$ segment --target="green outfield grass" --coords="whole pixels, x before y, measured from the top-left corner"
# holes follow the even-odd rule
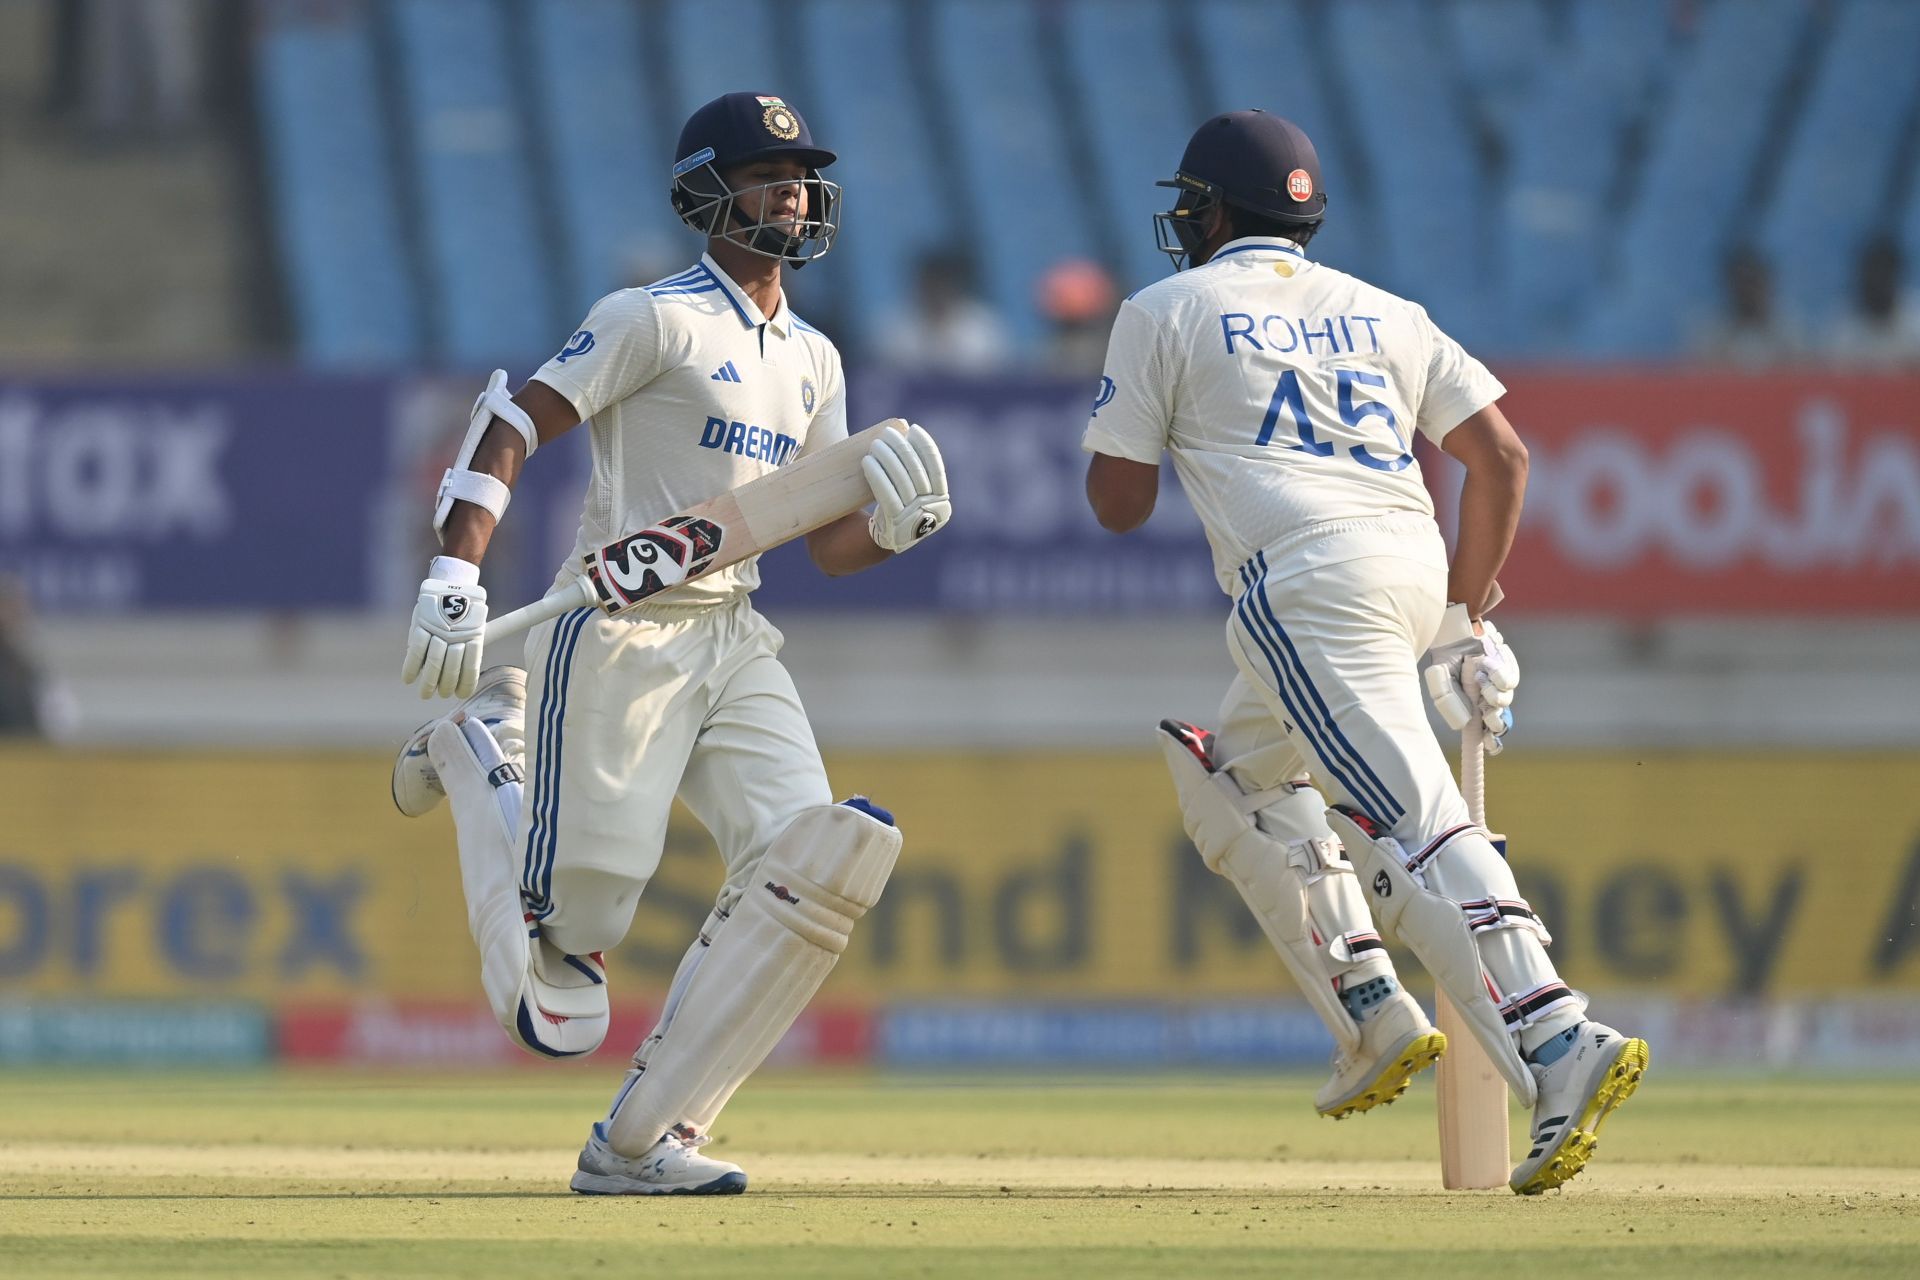
[[[1423,1080],[1401,1105],[1337,1124],[1313,1116],[1307,1079],[932,1080],[779,1075],[748,1087],[729,1110],[717,1152],[746,1166],[755,1183],[743,1198],[589,1199],[565,1192],[575,1151],[614,1083],[604,1070],[557,1068],[499,1076],[0,1074],[0,1276],[461,1276],[649,1275],[689,1280],[726,1276],[1129,1277],[1500,1275],[1690,1277],[1913,1273],[1920,1226],[1920,1082],[1718,1081],[1656,1074],[1606,1128],[1598,1161],[1566,1191],[1527,1201],[1502,1193],[1448,1194],[1438,1189],[1430,1083]]]

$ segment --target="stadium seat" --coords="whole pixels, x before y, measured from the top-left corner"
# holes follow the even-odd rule
[[[1379,246],[1377,283],[1427,306],[1441,326],[1472,346],[1490,319],[1486,207],[1491,180],[1468,132],[1466,105],[1458,91],[1451,62],[1434,54],[1448,45],[1441,12],[1417,0],[1376,0],[1372,3],[1328,5],[1330,61],[1337,67],[1376,198]]]
[[[1154,184],[1171,177],[1199,116],[1174,58],[1171,10],[1157,0],[1076,0],[1065,9],[1065,47],[1075,102],[1081,104],[1082,121],[1095,169],[1098,208],[1119,255],[1121,292],[1129,293],[1169,274],[1171,261],[1155,248],[1153,214],[1167,208],[1173,193]]]
[[[425,253],[436,353],[446,362],[471,368],[498,362],[530,363],[556,351],[577,317],[557,304],[553,262],[541,233],[533,155],[514,94],[523,77],[501,7],[462,0],[397,0],[392,10],[394,43],[405,109],[402,115],[418,185],[416,196]]]
[[[908,303],[918,259],[925,250],[950,246],[964,211],[954,189],[955,160],[935,151],[935,139],[912,68],[905,8],[863,0],[815,0],[801,10],[803,41],[811,74],[809,118],[816,135],[841,155],[833,174],[846,189],[847,230],[819,271],[843,284],[842,324],[848,343],[872,342],[878,326]]]
[[[1549,40],[1547,10],[1536,0],[1453,0],[1444,8],[1449,21],[1455,73],[1469,91],[1484,123],[1499,129],[1520,114],[1541,79],[1550,73],[1547,57]]]
[[[671,129],[663,115],[664,103],[649,84],[650,36],[638,7],[626,0],[546,0],[530,8],[536,117],[554,171],[556,204],[563,235],[563,301],[572,314],[582,315],[594,301],[614,288],[652,280],[681,265],[691,241],[669,205]]]
[[[818,141],[839,153],[845,149],[821,133],[823,125],[809,90],[813,83],[801,58],[786,40],[792,6],[771,3],[767,0],[672,0],[661,12],[670,105],[669,134],[676,141],[681,124],[698,107],[723,94],[742,90],[770,93],[790,98],[806,118]],[[839,329],[828,316],[841,310],[842,279],[831,257],[814,269],[787,275],[785,286],[791,308],[830,331]],[[698,253],[699,241],[684,233],[674,242],[689,254]]]
[[[1603,231],[1608,205],[1626,166],[1628,132],[1643,122],[1647,89],[1666,64],[1671,43],[1665,0],[1583,0],[1570,11],[1570,21],[1537,52],[1540,64],[1519,107],[1499,120],[1508,159],[1495,249],[1503,293],[1501,350],[1529,355],[1561,350],[1582,325],[1585,311],[1601,281],[1601,264],[1610,249]]]
[[[1684,355],[1696,328],[1721,308],[1723,262],[1742,226],[1758,239],[1758,217],[1746,204],[1774,125],[1772,114],[1755,106],[1778,101],[1804,48],[1812,11],[1804,0],[1746,0],[1706,8],[1688,45],[1673,64],[1668,90],[1654,120],[1645,161],[1629,179],[1623,217],[1614,220],[1612,273],[1620,284],[1593,307],[1581,341],[1598,355],[1669,360]]]
[[[1374,259],[1373,207],[1345,145],[1345,130],[1339,121],[1335,96],[1329,87],[1308,12],[1298,0],[1212,0],[1183,9],[1196,25],[1204,95],[1201,116],[1258,106],[1298,123],[1314,141],[1328,198],[1326,222],[1312,243],[1311,256],[1334,267],[1371,279]]]
[[[1095,239],[1089,229],[1089,206],[1078,186],[1058,108],[1051,95],[1040,51],[1039,14],[1027,0],[943,0],[933,11],[937,85],[932,101],[948,104],[961,173],[972,192],[977,224],[969,241],[977,255],[984,288],[1017,339],[1036,340],[1044,331],[1032,294],[1039,277],[1059,258],[1092,255]],[[984,67],[994,69],[990,90],[979,83]]]
[[[1848,0],[1833,12],[1833,24],[1809,92],[1774,174],[1763,176],[1759,189],[1770,204],[1764,224],[1767,242],[1792,249],[1776,258],[1776,295],[1813,329],[1844,315],[1852,303],[1858,251],[1888,208],[1903,123],[1911,116],[1920,84],[1920,6],[1905,0]]]
[[[263,7],[255,51],[266,182],[273,209],[275,234],[298,348],[304,361],[324,367],[403,365],[420,354],[420,319],[400,209],[392,184],[393,165],[370,28],[364,5]]]

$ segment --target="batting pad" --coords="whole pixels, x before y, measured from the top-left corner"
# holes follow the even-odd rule
[[[803,810],[770,845],[747,890],[690,977],[671,1020],[648,1055],[645,1068],[616,1104],[608,1126],[610,1145],[621,1155],[638,1156],[654,1145],[671,1126],[684,1122],[704,1132],[740,1084],[762,1063],[816,993],[847,944],[856,921],[876,903],[897,859],[903,838],[884,812],[858,800]]]
[[[1368,961],[1355,955],[1347,938],[1371,934],[1371,920],[1349,865],[1327,841],[1282,842],[1257,826],[1252,807],[1268,797],[1247,797],[1226,770],[1209,770],[1181,740],[1163,727],[1157,736],[1175,785],[1187,833],[1209,869],[1231,882],[1247,905],[1305,997],[1343,1049],[1356,1053],[1361,1045],[1360,1028],[1337,994],[1337,982]],[[1372,953],[1376,961],[1385,956],[1382,949]]]
[[[1489,987],[1481,955],[1460,903],[1429,888],[1408,866],[1408,855],[1391,837],[1371,835],[1340,808],[1327,810],[1328,824],[1342,840],[1359,875],[1369,882],[1383,933],[1409,947],[1466,1020],[1475,1037],[1522,1104],[1531,1109],[1537,1098],[1537,1084],[1506,1024],[1504,1010]],[[1464,847],[1476,839],[1484,849],[1484,859],[1500,860],[1483,833],[1473,830],[1457,837]]]
[[[506,760],[487,726],[474,719],[442,721],[428,738],[428,752],[446,793],[455,823],[469,929],[480,955],[483,990],[496,1017],[515,1043],[543,1057],[562,1057],[591,1052],[605,1039],[608,1023],[604,984],[597,987],[597,1003],[575,1002],[561,1014],[549,1010],[558,1001],[540,999],[533,969],[533,938],[520,896],[514,838],[522,802],[523,774],[520,767]]]

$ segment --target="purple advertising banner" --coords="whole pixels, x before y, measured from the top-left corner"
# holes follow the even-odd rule
[[[429,523],[434,491],[464,432],[481,376],[382,378],[262,373],[190,377],[0,379],[0,574],[19,578],[42,611],[406,608],[435,545]],[[1084,379],[954,380],[869,375],[852,381],[850,422],[855,429],[890,415],[920,421],[937,435],[947,462],[956,511],[951,526],[913,553],[850,578],[829,581],[795,544],[766,557],[759,600],[769,607],[1019,613],[1137,613],[1219,605],[1202,531],[1168,469],[1157,511],[1143,529],[1120,539],[1098,528],[1083,496],[1086,459],[1078,444],[1092,399]],[[490,547],[484,580],[504,608],[544,594],[573,541],[587,476],[587,433],[579,430],[541,451],[516,488],[513,510]]]
[[[211,379],[115,378],[0,380],[0,573],[20,579],[39,608],[60,611],[142,608],[313,608],[361,606],[369,602],[371,507],[388,478],[389,391],[383,381],[279,375]]]
[[[811,566],[801,546],[788,546],[764,558],[757,601],[767,608],[901,609],[985,613],[1148,613],[1179,609],[1219,609],[1223,602],[1201,528],[1168,466],[1155,513],[1144,527],[1122,539],[1098,527],[1083,493],[1087,459],[1079,444],[1093,400],[1093,379],[1013,378],[966,380],[866,375],[850,383],[850,428],[895,415],[919,422],[937,437],[947,464],[955,514],[949,527],[910,553],[848,579],[828,580]]]

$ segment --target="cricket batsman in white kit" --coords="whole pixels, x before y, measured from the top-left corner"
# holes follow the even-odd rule
[[[1561,1185],[1586,1165],[1602,1119],[1634,1090],[1648,1062],[1647,1044],[1586,1018],[1586,998],[1561,982],[1544,948],[1551,939],[1484,830],[1474,824],[1426,718],[1419,662],[1430,660],[1427,687],[1442,717],[1457,730],[1478,716],[1494,738],[1507,731],[1518,666],[1495,627],[1481,617],[1518,525],[1527,453],[1495,403],[1505,388],[1413,304],[1304,256],[1327,205],[1312,142],[1292,123],[1257,110],[1211,118],[1191,138],[1175,178],[1176,207],[1155,217],[1160,244],[1181,269],[1125,301],[1113,328],[1103,381],[1085,435],[1089,498],[1103,526],[1125,533],[1150,515],[1167,451],[1209,537],[1217,578],[1233,602],[1226,639],[1239,673],[1224,698],[1217,735],[1168,720],[1161,736],[1192,840],[1210,868],[1234,883],[1335,1040],[1334,1073],[1315,1103],[1336,1118],[1392,1101],[1447,1046],[1399,983],[1375,926],[1413,951],[1457,1007],[1514,1093],[1533,1109],[1530,1151],[1508,1181],[1522,1195]],[[1411,447],[1415,429],[1467,466],[1452,566]]]
[[[887,880],[902,842],[887,812],[861,798],[835,805],[810,725],[778,653],[783,637],[751,607],[757,561],[748,559],[657,594],[618,616],[579,607],[529,632],[526,669],[480,666],[486,609],[477,569],[522,464],[537,446],[586,421],[593,464],[576,546],[557,582],[572,578],[584,553],[848,437],[841,361],[833,344],[788,309],[780,274],[827,253],[838,227],[840,188],[820,175],[836,156],[815,145],[801,116],[777,95],[733,92],[701,107],[683,127],[669,194],[683,221],[709,239],[706,255],[682,273],[601,299],[560,352],[511,398],[498,372],[480,401],[433,517],[443,545],[420,589],[402,675],[423,692],[465,697],[459,709],[419,729],[395,762],[394,799],[411,816],[451,799],[471,928],[481,954],[483,985],[503,1029],[531,1053],[560,1058],[594,1051],[608,1032],[607,951],[620,944],[659,858],[676,793],[715,837],[728,873],[719,899],[675,974],[657,1026],[637,1050],[606,1118],[594,1125],[570,1186],[596,1195],[742,1192],[745,1173],[699,1153],[720,1110],[805,1008]],[[930,435],[916,426],[882,433],[861,465],[878,503],[807,534],[812,559],[838,576],[874,565],[942,527],[951,515],[943,464]]]

